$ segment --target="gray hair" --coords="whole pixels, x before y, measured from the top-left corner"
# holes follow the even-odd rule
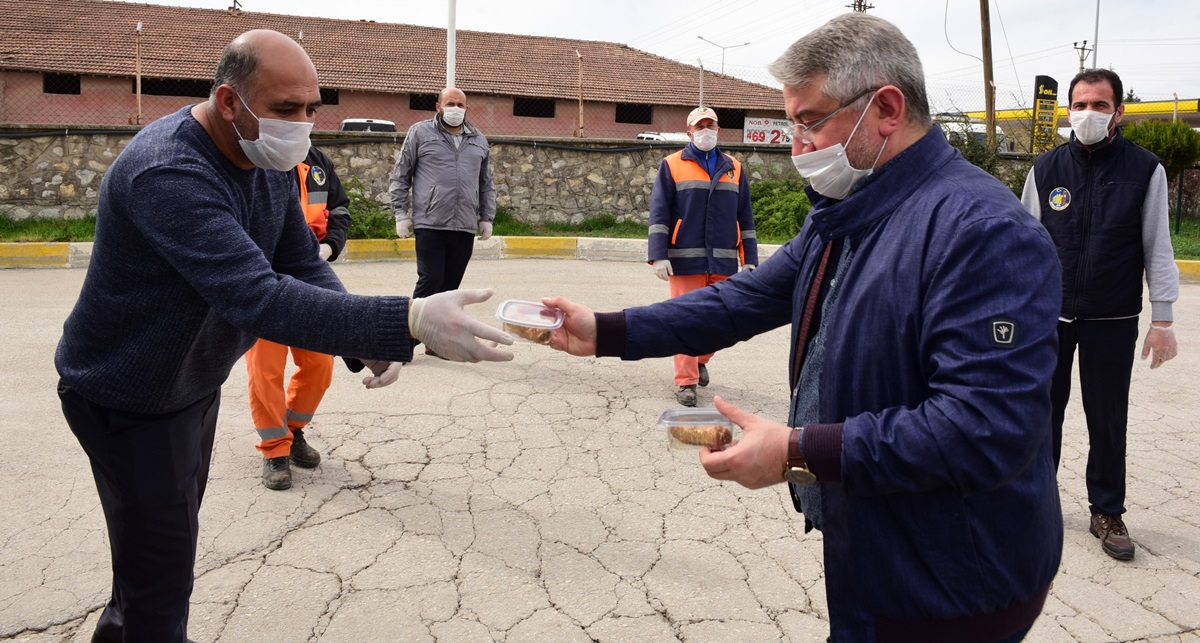
[[[210,93],[210,99],[215,97],[216,89],[225,83],[238,90],[244,98],[255,89],[255,76],[260,61],[257,49],[243,38],[239,37],[228,44],[223,51],[218,63]]]
[[[932,125],[922,66],[915,48],[896,26],[883,19],[859,13],[849,13],[837,17],[796,41],[769,67],[769,71],[786,86],[805,87],[824,79],[821,92],[842,104],[869,89],[892,85],[900,89],[904,95],[910,123],[926,126]]]

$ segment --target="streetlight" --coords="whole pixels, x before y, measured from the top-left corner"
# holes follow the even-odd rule
[[[698,38],[708,43],[718,47],[722,50],[722,56],[721,73],[724,74],[724,64],[725,50],[727,49],[750,45],[752,42],[748,42],[736,45],[728,46],[723,46],[709,40],[699,35]]]

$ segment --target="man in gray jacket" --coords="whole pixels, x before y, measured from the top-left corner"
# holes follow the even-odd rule
[[[477,231],[481,240],[490,239],[495,215],[495,199],[488,141],[482,133],[465,120],[466,96],[460,89],[449,87],[441,91],[434,118],[414,124],[408,131],[390,179],[391,204],[397,220],[396,230],[400,239],[415,235],[418,279],[413,297],[422,297],[458,288],[472,254],[474,237]],[[426,353],[438,357],[427,345]]]

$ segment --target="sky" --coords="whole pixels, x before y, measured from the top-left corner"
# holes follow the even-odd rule
[[[989,0],[993,67],[998,109],[1031,105],[1035,75],[1048,75],[1059,81],[1063,104],[1070,79],[1080,68],[1080,55],[1075,43],[1092,48],[1099,41],[1098,52],[1088,53],[1087,65],[1113,68],[1140,100],[1200,98],[1200,0]],[[455,0],[457,29],[618,42],[661,56],[737,76],[767,85],[773,82],[765,68],[794,41],[836,15],[849,11],[850,0],[606,0],[597,3],[577,0]],[[923,62],[931,101],[937,109],[950,103],[962,110],[982,109],[983,87],[981,3],[967,0],[871,0],[869,13],[891,21],[915,44]],[[239,0],[244,11],[447,27],[450,0],[336,0]],[[225,10],[234,0],[147,0],[151,3]]]

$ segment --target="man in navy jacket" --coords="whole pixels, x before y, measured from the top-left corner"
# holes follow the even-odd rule
[[[559,297],[545,300],[567,314],[551,345],[572,354],[638,358],[720,349],[790,323],[793,339],[790,359],[791,409],[787,424],[749,413],[717,397],[716,408],[743,429],[741,440],[724,451],[701,450],[700,461],[710,476],[756,489],[788,481],[794,501],[811,525],[822,530],[830,627],[834,641],[935,641],[1006,642],[1022,640],[1040,612],[1061,557],[1062,519],[1051,453],[1049,384],[1055,361],[1060,270],[1050,238],[1006,187],[962,158],[932,126],[916,49],[892,24],[872,16],[847,13],[795,42],[770,69],[784,85],[785,112],[794,122],[794,163],[808,180],[813,209],[800,233],[754,271],[664,302],[601,315]]]
[[[748,179],[740,162],[717,147],[718,119],[715,110],[702,106],[691,110],[687,119],[689,143],[685,148],[668,156],[662,161],[651,196],[648,237],[648,259],[656,276],[669,282],[671,298],[728,278],[744,266],[751,269],[758,264],[757,243]],[[696,385],[707,386],[710,380],[707,365],[713,355],[678,354],[674,358],[677,401],[684,406],[696,406]]]

